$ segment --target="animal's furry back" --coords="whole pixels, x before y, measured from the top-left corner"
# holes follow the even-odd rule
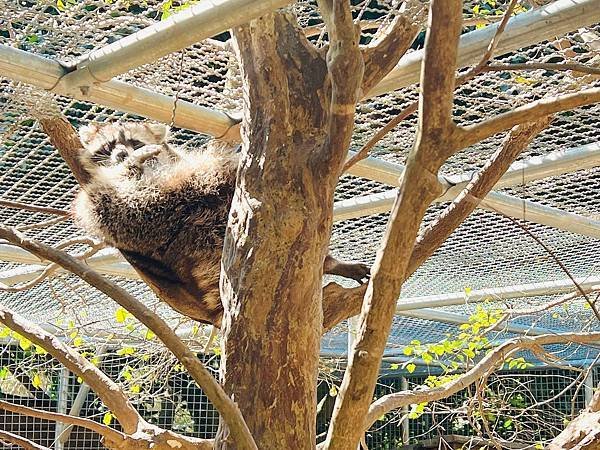
[[[150,168],[134,176],[118,165],[91,169],[93,181],[83,186],[74,203],[74,214],[76,222],[89,233],[100,237],[110,245],[118,248],[159,295],[176,309],[199,320],[211,322],[222,310],[219,294],[220,261],[228,213],[233,195],[238,156],[231,148],[214,143],[203,151],[187,153],[171,148],[177,154],[177,158],[166,163],[154,162]]]

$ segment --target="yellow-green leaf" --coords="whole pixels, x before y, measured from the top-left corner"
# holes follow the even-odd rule
[[[141,387],[139,385],[135,384],[131,386],[131,391],[134,393],[139,393],[141,391]]]
[[[416,367],[416,365],[412,363],[409,363],[406,367],[406,368],[409,373],[413,373],[415,371]]]
[[[122,377],[126,380],[128,381],[132,379],[133,376],[131,371],[129,367],[127,367],[123,370],[122,375]]]
[[[42,356],[47,354],[47,351],[43,348],[38,345],[36,345],[35,348],[35,353]]]
[[[390,369],[393,370],[398,370],[399,368],[399,364],[395,363],[393,363],[390,365]]]
[[[336,386],[331,386],[329,391],[329,395],[333,397],[337,396],[338,392],[338,390]]]
[[[11,331],[8,327],[4,327],[0,329],[0,338],[4,338],[8,337],[11,333]]]
[[[135,354],[136,351],[135,348],[131,347],[124,347],[115,352],[120,356],[127,356]]]
[[[124,323],[128,317],[129,315],[128,311],[123,308],[124,307],[119,307],[115,312],[115,318],[118,323]]]
[[[73,341],[73,346],[76,347],[80,347],[84,342],[83,338],[82,338],[79,336],[77,336]]]
[[[149,329],[147,329],[144,338],[146,340],[153,340],[156,336],[154,332],[153,332]]]
[[[38,373],[36,373],[33,378],[32,380],[32,384],[35,388],[39,389],[42,385],[42,380]]]
[[[103,417],[102,421],[104,425],[108,426],[112,423],[113,417],[112,413],[110,412],[106,412]]]
[[[413,353],[414,352],[413,347],[409,346],[405,346],[403,350],[404,355],[409,356],[411,356]]]
[[[19,336],[19,344],[20,348],[26,351],[31,347],[32,343],[30,340],[25,337],[21,336]]]

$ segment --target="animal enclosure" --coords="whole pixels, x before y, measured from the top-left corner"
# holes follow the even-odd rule
[[[27,236],[55,247],[62,246],[141,301],[169,323],[176,333],[215,370],[220,351],[217,341],[205,348],[211,332],[161,303],[115,249],[95,247],[67,215],[77,190],[76,180],[38,122],[45,118],[63,116],[76,128],[95,122],[154,120],[172,125],[172,142],[186,151],[196,151],[210,139],[234,136],[243,105],[243,84],[229,29],[282,6],[294,11],[307,39],[319,49],[327,48],[329,36],[315,2],[256,2],[220,1],[213,8],[204,0],[183,7],[171,1],[106,0],[4,1],[0,16],[0,225],[20,228]],[[426,385],[427,375],[441,376],[453,361],[460,369],[482,358],[484,350],[456,361],[430,345],[485,337],[485,344],[497,345],[520,336],[600,331],[588,302],[597,300],[600,277],[600,104],[592,104],[556,114],[551,124],[539,133],[475,210],[403,285],[383,359],[377,397],[393,387]],[[150,331],[111,299],[64,269],[48,269],[49,263],[3,240],[0,245],[0,305],[14,310],[93,358],[104,355],[98,363],[143,407],[149,421],[196,437],[214,438],[219,416],[185,371]],[[452,116],[457,125],[467,126],[541,99],[600,86],[600,0],[522,1],[506,25],[488,69],[456,88]],[[516,444],[544,442],[557,434],[563,422],[585,407],[598,385],[598,346],[570,343],[545,346],[547,354],[519,353],[498,375],[516,378],[529,397],[495,422],[494,434]],[[368,156],[342,175],[335,192],[330,252],[340,259],[373,265],[415,136],[418,115],[413,112],[375,143]],[[82,385],[79,379],[1,327],[0,399],[68,414]],[[350,155],[363,149],[378,131],[417,100],[425,34],[422,30],[395,68],[357,104]],[[376,423],[366,437],[370,449],[390,449],[443,435],[477,435],[464,404],[440,401],[427,407],[399,410]],[[438,173],[446,189],[428,209],[420,230],[425,230],[451,204],[504,141],[504,134],[496,134],[453,155]],[[323,400],[317,433],[325,432],[357,325],[352,319],[336,326],[321,339],[322,370],[318,397]],[[509,1],[464,1],[464,23],[459,45],[459,75],[478,62],[485,52]],[[97,438],[76,428],[68,441],[57,439],[65,428],[43,427],[0,411],[0,429],[10,429],[50,448],[80,450],[97,447]],[[351,1],[354,21],[361,24],[361,44],[368,44],[401,10],[398,1]],[[110,412],[90,392],[78,414],[114,426]],[[501,380],[489,392],[503,407],[512,400]],[[551,414],[551,433],[542,434],[534,414]],[[347,287],[356,286],[351,280],[325,277]],[[550,410],[531,406],[550,398]]]

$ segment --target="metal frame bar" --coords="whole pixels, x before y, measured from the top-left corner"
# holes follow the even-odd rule
[[[547,40],[600,21],[600,0],[558,0],[548,5],[517,15],[509,20],[494,53],[500,55],[513,51],[536,42]],[[421,64],[424,54],[423,49],[404,56],[397,65],[373,90],[368,93],[367,98],[383,94],[419,82]],[[493,37],[499,24],[497,23],[462,35],[459,44],[458,67],[464,67],[476,63],[485,51],[489,42]]]
[[[426,296],[401,298],[396,307],[396,311],[406,311],[425,308],[432,308],[459,305],[470,303],[475,303],[488,300],[493,301],[520,298],[562,294],[573,292],[577,290],[571,279],[564,279],[552,281],[506,286],[495,288],[473,290],[467,295],[463,292],[458,292]],[[600,277],[575,278],[577,283],[584,291],[589,291],[595,289],[600,288]]]
[[[536,223],[600,239],[600,221],[576,214],[497,192],[490,192],[480,204],[480,208]],[[542,157],[534,157],[522,162],[514,163],[495,187],[504,188],[521,183],[564,174],[572,171],[592,168],[600,165],[600,143],[594,143],[563,151],[553,152]],[[338,202],[334,206],[334,220],[343,220],[387,212],[391,209],[398,192],[394,189],[385,192],[356,197]],[[404,165],[378,161],[370,158],[363,161],[361,166],[350,172],[352,174],[399,186],[399,179],[404,170]],[[441,183],[450,187],[435,202],[452,201],[467,185],[474,175],[474,172],[459,176],[439,177]],[[375,167],[371,173],[370,166]]]
[[[81,58],[76,65],[76,70],[65,75],[60,82],[61,88],[68,92],[110,81],[114,77],[142,65],[155,61],[164,56],[216,35],[292,3],[292,0],[205,0],[171,16],[166,20],[156,23],[106,46],[93,51]]]
[[[426,308],[421,308],[423,309],[407,311],[397,309],[395,314],[402,316],[457,325],[468,323],[470,317],[463,315],[441,310]],[[529,326],[507,322],[498,324],[494,329],[497,331],[504,331],[516,334],[525,334],[530,336],[534,336],[544,334],[555,333],[559,330],[551,330],[544,328],[533,326]]]

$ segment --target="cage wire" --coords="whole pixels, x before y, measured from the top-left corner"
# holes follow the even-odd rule
[[[127,389],[146,420],[198,437],[214,437],[219,417],[202,393],[150,334],[109,299],[74,276],[59,272],[29,290],[0,293],[0,302],[48,328],[93,358],[102,357],[98,365]],[[0,199],[68,210],[77,188],[73,176],[35,121],[42,114],[58,110],[76,127],[89,123],[144,118],[95,104],[50,94],[0,76]],[[400,299],[567,279],[568,275],[520,225],[493,210],[476,210],[405,284]],[[0,15],[0,43],[66,63],[140,30],[173,13],[172,3],[153,0],[23,0],[4,2]],[[595,346],[549,345],[563,368],[554,368],[530,354],[528,370],[500,372],[489,381],[485,398],[500,411],[494,422],[499,439],[531,441],[546,440],[585,405],[586,390],[581,385],[581,368],[589,366],[599,355]],[[177,52],[118,76],[119,80],[233,115],[241,109],[241,82],[236,61],[225,33],[186,48],[183,56]],[[486,72],[457,88],[453,114],[458,124],[468,125],[545,97],[600,85],[599,77],[575,72],[540,70]],[[79,379],[61,369],[53,360],[5,337],[1,355],[0,398],[51,411],[71,408],[82,386]],[[407,412],[398,411],[377,422],[367,436],[369,448],[388,449],[442,435],[473,435],[482,424],[468,420],[469,392],[430,405],[415,418],[400,420]],[[410,387],[424,384],[430,374],[440,374],[439,366],[419,365],[414,373],[407,373],[405,349],[412,341],[438,342],[457,334],[459,323],[430,318],[398,315],[394,322],[376,395],[401,388],[403,376]],[[501,188],[498,192],[600,221],[600,178],[597,166]],[[537,63],[581,63],[600,67],[600,23],[495,57],[494,64]],[[599,104],[557,114],[552,124],[520,155],[518,162],[599,143]],[[576,279],[600,276],[597,238],[537,223],[521,221],[527,229],[545,243]],[[388,220],[387,212],[335,222],[330,246],[337,257],[372,263]],[[359,103],[351,149],[358,150],[380,128],[419,96],[414,84]],[[507,324],[555,332],[599,329],[584,299],[578,297],[567,304],[513,317]],[[102,448],[94,434],[75,427],[64,442],[54,424],[0,411],[0,427],[57,449]],[[318,397],[327,399],[318,418],[319,434],[326,430],[347,345],[347,327],[343,323],[323,338],[322,351],[326,358]],[[142,282],[112,275],[111,279],[159,313],[200,353],[208,331],[171,311]],[[374,146],[372,157],[402,165],[413,143],[417,119],[414,113]],[[440,170],[445,176],[463,176],[482,167],[504,138],[498,134],[455,154]],[[402,1],[352,1],[354,18],[362,23],[361,43],[368,43],[387,19],[398,13]],[[336,202],[386,192],[394,188],[378,181],[344,174],[336,190]],[[327,37],[315,1],[299,1],[292,6],[309,39],[318,47],[327,43]],[[26,230],[27,235],[53,246],[85,236],[69,220]],[[465,33],[498,20],[492,6],[503,9],[507,2],[465,1]],[[559,298],[559,294],[503,299],[490,298],[483,306],[488,310],[537,308]],[[0,223],[25,228],[54,218],[46,213],[0,207]],[[43,266],[6,259],[0,265],[0,276],[11,278],[42,271]],[[171,136],[175,144],[193,151],[207,141],[208,136],[175,127]],[[79,415],[109,421],[106,409],[91,392],[86,394]],[[478,311],[476,305],[465,303],[436,309],[465,322]],[[517,335],[507,325],[487,336],[495,343]],[[432,204],[421,227],[431,224],[448,203]],[[521,2],[519,13],[548,2]],[[76,241],[67,248],[76,254],[89,247]],[[216,367],[219,359],[210,351],[200,356]],[[423,32],[409,52],[423,48]],[[593,369],[593,383],[598,384],[599,372]]]

